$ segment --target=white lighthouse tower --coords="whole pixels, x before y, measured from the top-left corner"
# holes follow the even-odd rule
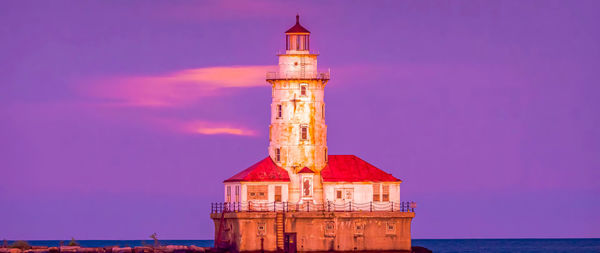
[[[341,251],[388,252],[397,251],[408,252],[411,248],[410,226],[414,213],[414,207],[407,202],[400,202],[400,188],[401,180],[354,155],[329,155],[327,145],[327,128],[325,117],[324,89],[330,78],[330,73],[317,71],[317,54],[310,50],[310,32],[300,24],[298,15],[295,25],[285,32],[285,51],[279,54],[278,71],[267,73],[266,80],[272,87],[271,120],[269,127],[269,139],[268,156],[224,181],[224,202],[211,204],[211,217],[215,223],[215,246],[235,252],[324,252]]]
[[[329,79],[329,72],[319,73],[317,69],[317,54],[310,51],[310,32],[299,24],[299,16],[297,15],[295,25],[285,32],[286,40],[286,48],[285,53],[279,54],[279,68],[277,72],[267,73],[267,80],[272,86],[272,95],[269,154],[273,161],[288,172],[290,177],[289,202],[304,202],[323,203],[323,189],[319,172],[327,165],[327,128],[325,121],[324,89]]]

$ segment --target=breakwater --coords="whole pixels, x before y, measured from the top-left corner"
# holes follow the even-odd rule
[[[200,247],[193,245],[188,246],[182,245],[168,245],[166,246],[148,246],[126,247],[111,246],[103,247],[92,247],[70,246],[51,247],[45,246],[31,246],[19,248],[11,247],[6,247],[0,248],[0,253],[193,253],[212,252],[216,252],[212,247]]]

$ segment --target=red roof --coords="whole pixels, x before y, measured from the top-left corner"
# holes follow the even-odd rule
[[[381,170],[359,158],[353,155],[328,155],[328,165],[321,171],[321,175],[324,182],[401,182],[401,180]]]
[[[289,182],[290,180],[289,176],[287,171],[280,167],[275,164],[269,156],[243,171],[224,181],[225,182],[255,181],[282,181]]]
[[[310,33],[310,31],[309,31],[305,28],[299,24],[299,15],[297,15],[296,18],[296,24],[285,32],[286,33]]]
[[[314,174],[315,172],[309,168],[308,167],[304,167],[303,169],[296,173],[299,173],[297,174],[304,173],[312,173]]]

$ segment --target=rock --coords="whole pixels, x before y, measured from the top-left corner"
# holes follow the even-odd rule
[[[168,253],[173,253],[174,249],[172,247],[170,248],[167,246],[164,246],[156,248],[157,252]]]
[[[201,247],[198,247],[194,245],[190,245],[192,246],[189,246],[189,248],[192,252],[201,253],[206,252],[205,248]]]
[[[9,251],[9,253],[21,253],[22,251],[21,249],[15,248],[10,248]]]
[[[102,248],[80,248],[78,251],[78,253],[104,253],[104,249]]]
[[[114,253],[132,253],[132,248],[130,247],[125,247],[121,248],[117,247],[113,247],[111,252]]]
[[[41,248],[43,249],[32,249],[25,252],[29,253],[47,253],[49,252],[47,248],[45,249]]]
[[[426,248],[418,246],[413,246],[411,249],[411,253],[432,253],[432,251]]]
[[[59,248],[57,247],[52,247],[48,248],[49,253],[59,253]]]
[[[80,248],[80,246],[61,246],[60,248],[59,246],[60,252],[78,252],[78,251]]]
[[[152,253],[153,251],[154,250],[150,247],[144,246],[139,246],[134,248],[134,253]]]

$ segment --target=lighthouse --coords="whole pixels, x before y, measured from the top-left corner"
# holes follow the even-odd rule
[[[266,73],[266,83],[270,84],[271,94],[268,156],[223,181],[224,187],[224,201],[211,204],[211,216],[215,225],[215,246],[234,252],[286,252],[373,251],[410,251],[410,228],[415,206],[413,202],[401,202],[400,189],[401,180],[354,155],[330,155],[327,145],[327,129],[324,97],[326,86],[330,79],[330,71],[319,70],[317,63],[318,54],[310,48],[311,32],[300,24],[300,16],[296,15],[295,24],[285,32],[285,50],[278,54],[277,71]]]
[[[325,167],[327,160],[327,127],[325,121],[325,105],[324,101],[325,87],[329,79],[329,72],[319,72],[317,66],[317,59],[318,55],[310,50],[310,32],[299,23],[299,15],[296,15],[296,24],[285,32],[285,52],[278,55],[279,61],[277,72],[267,73],[267,80],[272,86],[271,121],[269,128],[269,155],[276,164],[287,171],[290,176],[289,195],[289,201],[302,203],[308,201],[314,203],[323,203],[323,189],[319,172]]]

